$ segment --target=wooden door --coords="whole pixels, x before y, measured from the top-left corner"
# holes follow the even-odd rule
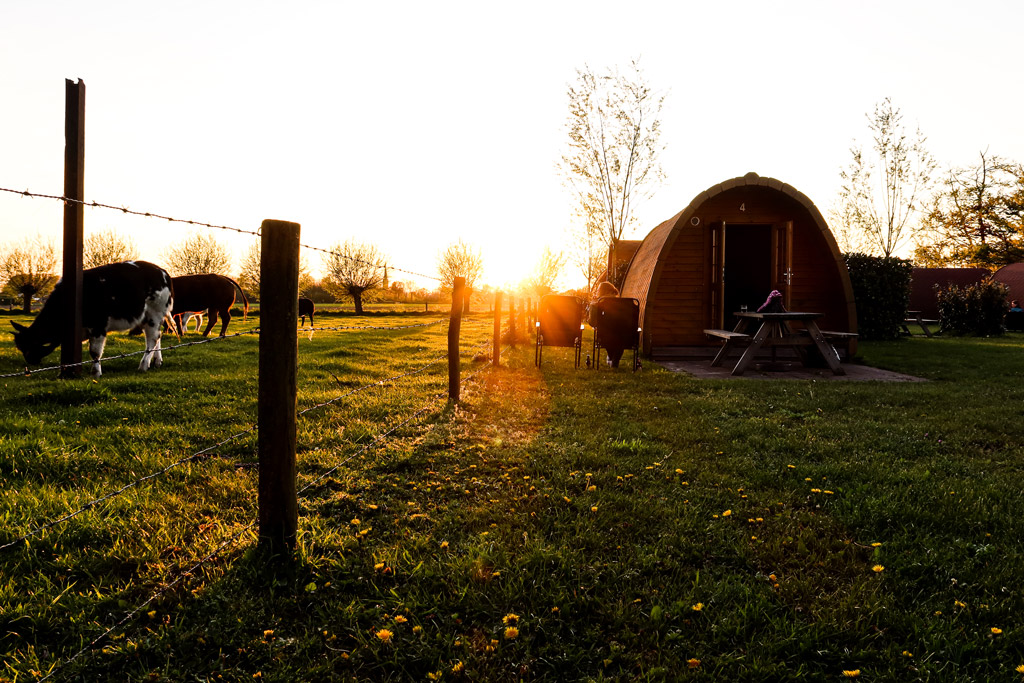
[[[777,223],[772,226],[772,243],[771,254],[772,262],[771,269],[773,282],[772,287],[783,294],[783,303],[787,310],[791,310],[792,257],[793,221],[786,221],[781,223]]]
[[[713,328],[722,329],[724,322],[724,294],[725,238],[725,222],[710,223],[709,250],[709,272],[710,276],[709,289],[710,294],[709,311],[709,325]]]

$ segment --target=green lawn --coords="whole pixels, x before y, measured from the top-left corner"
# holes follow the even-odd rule
[[[1024,680],[1022,566],[1024,338],[974,339],[922,338],[859,345],[866,363],[931,379],[926,383],[695,380],[646,362],[642,372],[573,370],[568,350],[545,349],[543,371],[535,370],[530,343],[506,353],[504,368],[490,369],[468,351],[490,337],[490,319],[482,313],[465,321],[464,378],[463,402],[446,406],[444,362],[302,414],[299,425],[300,549],[291,560],[269,559],[254,544],[256,435],[243,434],[206,457],[180,464],[0,553],[0,680],[32,681],[61,666],[52,680],[283,681],[314,680],[845,680],[844,670],[871,682]],[[101,380],[60,381],[49,374],[0,380],[0,546],[109,492],[251,428],[255,419],[257,337],[246,336],[167,352],[164,368],[140,375],[137,357],[105,363]],[[300,335],[300,410],[424,366],[444,351],[445,327],[344,331]],[[429,317],[397,315],[337,319],[374,326],[429,322]],[[0,375],[21,368],[7,332],[0,331]],[[141,340],[115,335],[106,353],[139,349]],[[231,332],[259,324],[233,320]]]

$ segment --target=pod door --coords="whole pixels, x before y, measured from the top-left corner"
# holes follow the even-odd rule
[[[722,300],[724,305],[722,320],[724,329],[732,329],[737,321],[733,313],[745,307],[750,311],[755,311],[764,303],[775,284],[774,270],[778,265],[773,255],[778,248],[774,243],[777,236],[771,224],[726,224],[724,228],[725,235],[723,255]]]

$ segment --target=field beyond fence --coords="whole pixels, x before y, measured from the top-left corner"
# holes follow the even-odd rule
[[[1024,529],[1023,339],[913,339],[860,345],[865,362],[931,380],[923,383],[697,380],[645,363],[643,371],[573,369],[569,349],[547,349],[539,371],[530,342],[506,352],[498,369],[486,363],[492,320],[485,310],[463,319],[463,401],[446,403],[447,370],[444,328],[421,315],[346,316],[323,322],[377,328],[299,333],[299,550],[291,563],[274,563],[255,549],[255,421],[257,337],[250,335],[169,351],[161,369],[139,374],[136,357],[105,362],[103,378],[59,381],[54,373],[0,379],[0,547],[31,533],[0,553],[0,680],[204,681],[397,680],[771,680],[973,681],[1021,680],[1024,598],[1019,577]],[[0,332],[0,375],[22,368],[8,328]],[[108,339],[108,356],[139,349],[141,340],[116,333]],[[231,333],[256,327],[259,319],[232,320]]]

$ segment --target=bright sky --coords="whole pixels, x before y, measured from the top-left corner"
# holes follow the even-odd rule
[[[928,136],[929,148],[943,166],[972,164],[981,150],[1024,162],[1024,97],[1020,43],[1024,4],[1017,0],[698,2],[393,2],[190,0],[171,3],[41,1],[4,3],[0,11],[0,187],[61,195],[63,187],[65,77],[86,82],[86,199],[186,219],[255,230],[266,217],[300,222],[303,243],[326,248],[349,237],[378,244],[394,266],[434,274],[438,253],[460,238],[482,248],[490,284],[518,282],[546,246],[563,247],[573,204],[555,168],[566,141],[567,86],[584,63],[598,70],[638,57],[650,83],[668,95],[662,117],[666,182],[638,212],[640,238],[710,185],[752,171],[787,182],[806,193],[827,216],[854,139],[868,142],[865,114],[887,95]],[[59,241],[62,213],[59,202],[0,193],[0,245],[38,233]],[[188,227],[89,208],[85,231],[114,228],[133,237],[146,258],[160,263],[166,248],[187,236]],[[240,254],[252,238],[213,231]],[[321,259],[310,251],[305,256],[316,271]]]

